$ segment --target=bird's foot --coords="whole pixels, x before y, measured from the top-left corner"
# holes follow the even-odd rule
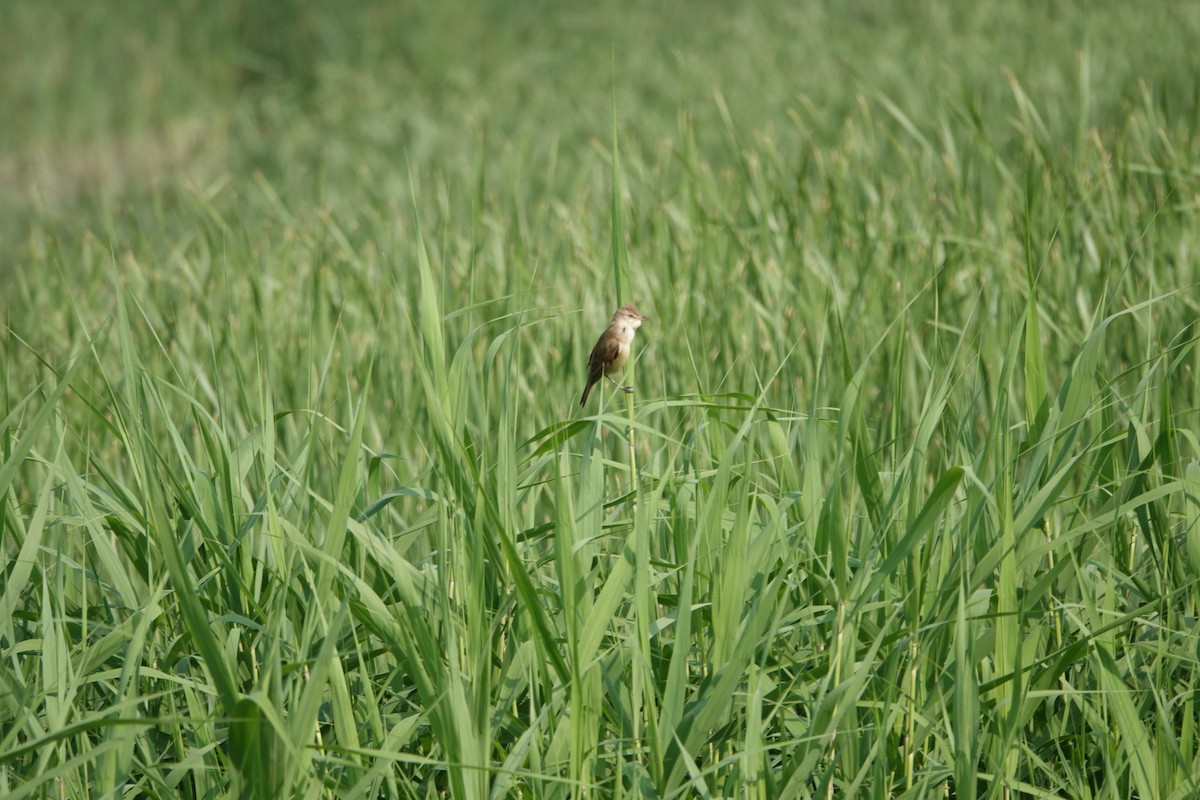
[[[626,393],[634,393],[634,387],[630,385],[623,385],[619,386],[620,390]]]

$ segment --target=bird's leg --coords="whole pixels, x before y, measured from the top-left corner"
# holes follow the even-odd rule
[[[626,393],[631,393],[634,391],[634,387],[630,385],[622,385],[618,383],[609,375],[604,375],[615,386],[620,390]]]

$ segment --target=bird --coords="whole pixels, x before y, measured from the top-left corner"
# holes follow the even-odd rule
[[[580,401],[580,408],[585,405],[591,390],[601,377],[606,377],[622,391],[629,393],[633,391],[633,387],[618,384],[610,374],[620,370],[628,360],[636,330],[644,322],[651,318],[641,315],[633,304],[626,304],[617,309],[608,326],[596,343],[589,357],[587,382]]]

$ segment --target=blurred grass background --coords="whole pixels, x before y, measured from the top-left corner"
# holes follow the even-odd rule
[[[1170,3],[470,3],[7,3],[0,36],[0,280],[5,323],[0,401],[0,619],[0,794],[22,796],[631,796],[1188,797],[1197,791],[1198,432],[1195,353],[1200,7]],[[637,394],[625,414],[575,409],[588,350],[620,298],[655,318],[638,335]],[[615,297],[613,268],[629,261],[629,297]],[[643,468],[631,487],[626,452]]]
[[[364,170],[382,180],[404,179],[406,158],[422,173],[441,174],[468,193],[480,164],[495,181],[517,170],[527,191],[561,193],[596,165],[586,145],[608,130],[614,89],[631,146],[652,155],[663,140],[677,137],[677,113],[691,114],[704,152],[720,165],[733,162],[713,96],[722,95],[742,134],[770,133],[788,148],[828,146],[864,103],[883,95],[914,120],[933,120],[959,106],[977,107],[989,138],[1012,146],[1020,139],[1007,123],[1014,110],[1006,70],[1039,102],[1050,131],[1067,138],[1092,127],[1107,137],[1117,134],[1146,86],[1164,102],[1188,103],[1195,91],[1189,46],[1197,14],[1163,2],[1136,9],[1117,2],[1056,5],[931,3],[884,11],[873,4],[625,4],[607,9],[579,4],[526,4],[517,10],[490,3],[398,6],[353,0],[333,8],[305,2],[205,4],[59,4],[50,12],[28,3],[12,3],[2,39],[9,63],[3,78],[5,201],[10,211],[40,202],[68,217],[75,201],[105,197],[114,216],[122,200],[180,175],[204,182],[259,169],[298,206],[324,203],[319,175],[330,192],[359,186]],[[812,111],[803,131],[788,120],[787,111]],[[554,174],[542,168],[551,152],[558,155]],[[1086,85],[1081,87],[1081,56],[1086,59]]]
[[[197,289],[222,275],[276,275],[273,249],[287,252],[277,278],[294,285],[362,246],[411,257],[413,207],[441,242],[430,248],[451,287],[465,286],[465,304],[530,292],[517,306],[589,307],[601,318],[612,301],[601,294],[609,238],[607,142],[615,98],[626,163],[627,230],[636,255],[665,269],[645,269],[636,297],[670,296],[685,278],[697,295],[709,292],[702,274],[751,275],[749,290],[768,326],[796,318],[796,306],[754,277],[777,260],[746,232],[714,252],[702,241],[712,224],[757,230],[786,225],[789,290],[841,300],[882,284],[830,261],[854,234],[872,246],[903,230],[902,247],[950,231],[999,233],[1015,210],[1007,194],[1032,159],[1092,203],[1089,171],[1135,143],[1147,169],[1168,171],[1143,213],[1190,209],[1196,200],[1170,182],[1194,155],[1196,82],[1189,49],[1200,15],[1162,2],[1135,9],[1119,2],[1051,5],[934,3],[884,11],[871,4],[717,4],[702,10],[680,3],[595,8],[581,4],[399,6],[361,2],[339,5],[255,2],[183,6],[60,4],[52,11],[16,2],[2,36],[10,64],[0,96],[0,162],[6,282],[19,286],[31,276],[54,295],[71,294],[89,329],[112,313],[110,274],[89,261],[153,261],[145,279],[181,297],[179,259]],[[7,291],[9,313],[43,309],[30,288]],[[896,175],[919,204],[905,209],[880,176]],[[1099,273],[1123,255],[1106,253],[1074,267]],[[839,230],[844,218],[874,214],[883,225]],[[48,247],[59,252],[57,270],[40,268]],[[849,317],[869,311],[870,301],[841,309]],[[1070,283],[1068,271],[1055,269],[1045,279]],[[682,320],[697,309],[675,308],[667,318]],[[558,328],[546,338],[561,343],[572,336]],[[798,322],[779,341],[799,338]]]

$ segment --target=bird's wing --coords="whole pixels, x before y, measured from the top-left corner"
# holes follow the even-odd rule
[[[610,370],[612,364],[620,356],[620,343],[616,337],[602,336],[595,346],[589,359],[588,372],[589,381],[597,381]]]

